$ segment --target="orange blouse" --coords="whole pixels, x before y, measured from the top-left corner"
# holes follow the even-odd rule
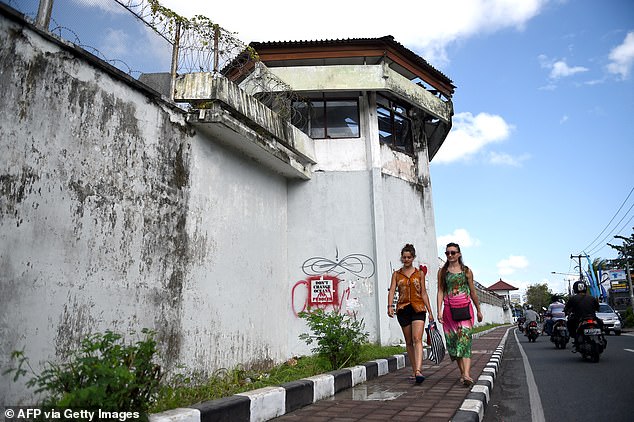
[[[397,308],[397,312],[402,309],[411,304],[415,312],[422,312],[427,310],[422,297],[423,285],[425,278],[425,276],[423,272],[416,268],[415,270],[409,278],[399,270],[395,271],[397,279],[398,299]]]

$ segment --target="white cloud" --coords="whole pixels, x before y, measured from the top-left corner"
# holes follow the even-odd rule
[[[437,237],[437,242],[439,254],[444,253],[445,248],[447,244],[453,242],[459,244],[462,250],[465,248],[480,246],[480,242],[479,240],[471,236],[469,232],[466,229],[461,228],[453,230],[453,233]]]
[[[585,72],[589,70],[589,69],[582,66],[574,66],[570,67],[564,60],[560,60],[553,63],[549,77],[552,79],[559,79],[563,77],[567,77],[579,73]]]
[[[121,57],[123,55],[129,50],[130,39],[126,32],[122,30],[115,30],[108,28],[105,33],[100,50],[107,58]]]
[[[446,163],[469,158],[489,144],[506,140],[509,136],[514,126],[507,123],[501,116],[484,113],[480,113],[475,116],[468,112],[464,112],[455,114],[453,121],[453,127],[439,151],[434,158],[433,163]]]
[[[550,70],[549,77],[550,80],[557,80],[562,78],[567,77],[580,73],[586,72],[590,69],[582,66],[570,66],[567,64],[565,59],[560,60],[556,60],[550,59],[545,55],[542,54],[538,56],[538,59],[542,68]]]
[[[627,79],[634,63],[634,31],[627,34],[622,44],[614,48],[609,55],[610,62],[607,67],[608,71],[611,73],[619,75],[623,79]]]
[[[502,276],[511,275],[517,270],[526,268],[529,264],[528,260],[523,256],[516,256],[512,255],[505,259],[502,260],[497,263],[498,273]]]
[[[117,14],[121,14],[128,13],[121,5],[114,1],[94,0],[73,0],[74,3],[81,7],[96,7],[104,11]]]
[[[489,161],[491,164],[512,166],[513,167],[521,167],[523,162],[530,158],[530,154],[525,154],[518,156],[513,156],[509,154],[503,153],[491,152],[489,155]]]
[[[460,0],[433,1],[403,0],[398,5],[398,9],[404,12],[399,14],[398,19],[390,19],[381,7],[360,7],[359,3],[336,0],[324,0],[310,10],[310,19],[305,19],[305,10],[298,8],[296,0],[244,1],[240,7],[249,13],[236,13],[235,3],[200,0],[161,0],[163,5],[187,17],[197,14],[204,15],[227,30],[237,32],[237,37],[244,42],[260,41],[307,40],[367,37],[393,35],[397,41],[421,54],[429,61],[437,65],[447,63],[446,47],[452,43],[473,36],[509,28],[522,30],[528,21],[541,12],[548,0],[471,0],[467,2]]]
[[[567,115],[565,115],[561,117],[559,123],[562,124],[568,121],[569,120],[569,116]]]

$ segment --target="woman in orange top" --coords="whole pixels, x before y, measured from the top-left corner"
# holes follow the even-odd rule
[[[402,329],[415,380],[418,385],[423,382],[425,378],[422,374],[423,350],[422,339],[426,314],[429,310],[429,320],[434,321],[425,284],[425,274],[412,265],[416,255],[414,246],[406,243],[401,252],[402,268],[393,273],[388,296],[388,317],[393,318],[395,311],[392,305],[395,292],[397,288],[399,293],[396,311],[398,322]]]

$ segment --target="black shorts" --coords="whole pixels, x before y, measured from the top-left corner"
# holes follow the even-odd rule
[[[404,327],[412,324],[412,321],[419,320],[425,321],[426,317],[426,311],[419,312],[415,312],[411,305],[407,305],[406,307],[397,312],[397,317],[398,321],[401,327]]]

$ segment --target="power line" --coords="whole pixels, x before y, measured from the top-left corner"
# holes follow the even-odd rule
[[[627,217],[629,213],[634,207],[634,203],[633,203],[623,217],[619,221],[616,225],[614,229],[604,237],[598,245],[594,247],[591,251],[587,251],[588,255],[595,251],[601,249],[599,246],[603,247],[602,243],[610,237],[608,236],[610,236],[616,232],[620,232],[634,217],[634,215],[632,215],[628,221],[622,226],[617,230],[616,227],[619,224]]]
[[[593,248],[597,246],[592,246],[595,242],[608,228],[612,222],[617,216],[630,197],[634,191],[634,186],[630,191],[626,198],[618,209],[614,215],[605,227],[587,246],[582,249],[586,250],[592,247],[594,247]],[[603,240],[598,243],[602,243],[605,238]],[[607,235],[609,236],[613,233],[611,233]],[[632,207],[630,207],[631,211]],[[628,212],[629,214],[629,209]]]

